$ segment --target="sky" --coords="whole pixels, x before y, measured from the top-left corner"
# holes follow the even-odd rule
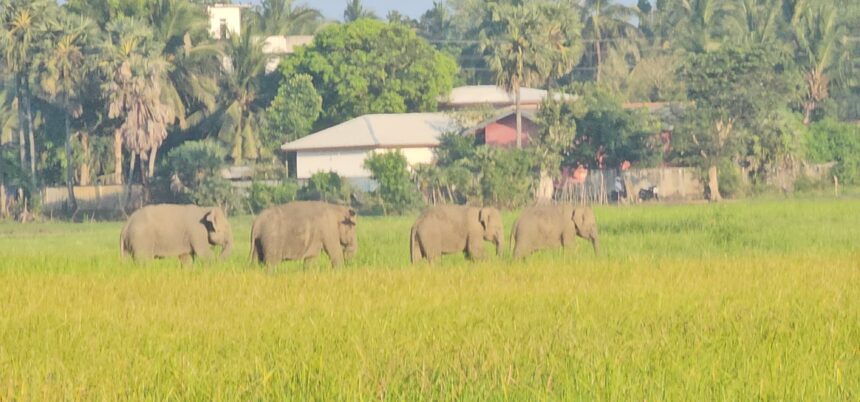
[[[390,10],[398,10],[403,14],[413,18],[417,18],[427,10],[432,7],[433,0],[362,0],[365,7],[372,10],[383,19]],[[293,2],[296,4],[305,4],[314,8],[321,10],[324,16],[329,19],[341,20],[346,6],[347,0],[301,0]],[[630,5],[635,5],[637,0],[620,0],[619,3]]]

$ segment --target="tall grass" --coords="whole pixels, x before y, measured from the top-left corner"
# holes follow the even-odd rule
[[[274,276],[247,262],[249,217],[232,219],[239,245],[230,261],[182,269],[176,260],[163,260],[140,266],[118,261],[118,224],[73,224],[0,225],[0,399],[367,400],[509,399],[514,400],[747,400],[751,399],[854,400],[860,398],[860,207],[857,201],[769,201],[706,206],[650,206],[596,209],[602,237],[602,255],[595,257],[585,241],[575,250],[541,252],[522,262],[493,258],[474,263],[453,255],[434,265],[408,266],[408,231],[412,218],[361,218],[358,256],[344,268],[332,270],[323,259],[315,268],[303,269],[300,263],[284,263]],[[515,215],[505,216],[509,227]]]

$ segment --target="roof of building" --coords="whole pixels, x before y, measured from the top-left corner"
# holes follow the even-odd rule
[[[461,134],[473,134],[479,130],[484,129],[491,124],[516,114],[515,110],[510,108],[506,108],[499,111],[500,112],[474,126],[465,129],[461,131]],[[535,122],[537,117],[537,112],[530,110],[521,110],[521,114],[523,119]]]
[[[402,114],[373,114],[361,116],[294,141],[283,144],[280,148],[285,151],[301,151],[346,149],[438,147],[440,135],[450,132],[457,130],[457,125],[452,117],[444,113],[406,113]]]
[[[507,105],[515,103],[515,96],[501,88],[493,85],[475,85],[471,86],[463,86],[454,88],[448,96],[440,100],[441,103],[450,106],[481,104],[502,104]],[[547,96],[549,91],[541,89],[522,87],[520,91],[520,100],[521,104],[540,104]],[[569,94],[564,96],[571,97]]]
[[[301,35],[287,36],[275,35],[266,37],[262,46],[262,50],[264,54],[289,54],[294,53],[297,47],[310,44],[313,40],[314,36],[310,35]]]

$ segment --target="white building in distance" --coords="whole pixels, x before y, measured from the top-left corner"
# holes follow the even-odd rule
[[[370,178],[371,174],[363,165],[366,158],[374,153],[398,150],[402,152],[411,166],[421,163],[431,163],[434,159],[433,151],[439,144],[440,138],[443,134],[457,130],[457,123],[446,113],[404,113],[402,114],[374,114],[361,116],[294,141],[282,145],[281,149],[287,153],[287,162],[290,175],[302,180],[310,178],[314,174],[320,172],[333,172],[348,179],[352,184],[365,191],[373,189],[376,185]]]
[[[206,7],[209,17],[209,29],[211,37],[217,39],[227,39],[231,35],[241,33],[241,20],[242,10],[251,6],[239,4],[213,4]]]

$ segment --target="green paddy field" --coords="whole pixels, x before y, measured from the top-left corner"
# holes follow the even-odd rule
[[[408,232],[414,217],[360,218],[359,252],[344,268],[330,269],[324,257],[315,268],[304,269],[300,263],[283,263],[273,275],[248,262],[248,234],[252,217],[230,217],[239,244],[229,261],[183,268],[176,259],[141,265],[119,261],[118,238],[122,223],[73,223],[0,224],[0,400],[411,400],[602,400],[621,401],[860,400],[860,199],[743,201],[716,205],[654,205],[596,208],[603,253],[596,257],[585,240],[575,249],[544,252],[518,263],[506,256],[473,263],[453,255],[434,265],[408,263]],[[507,214],[507,229],[517,214]]]

